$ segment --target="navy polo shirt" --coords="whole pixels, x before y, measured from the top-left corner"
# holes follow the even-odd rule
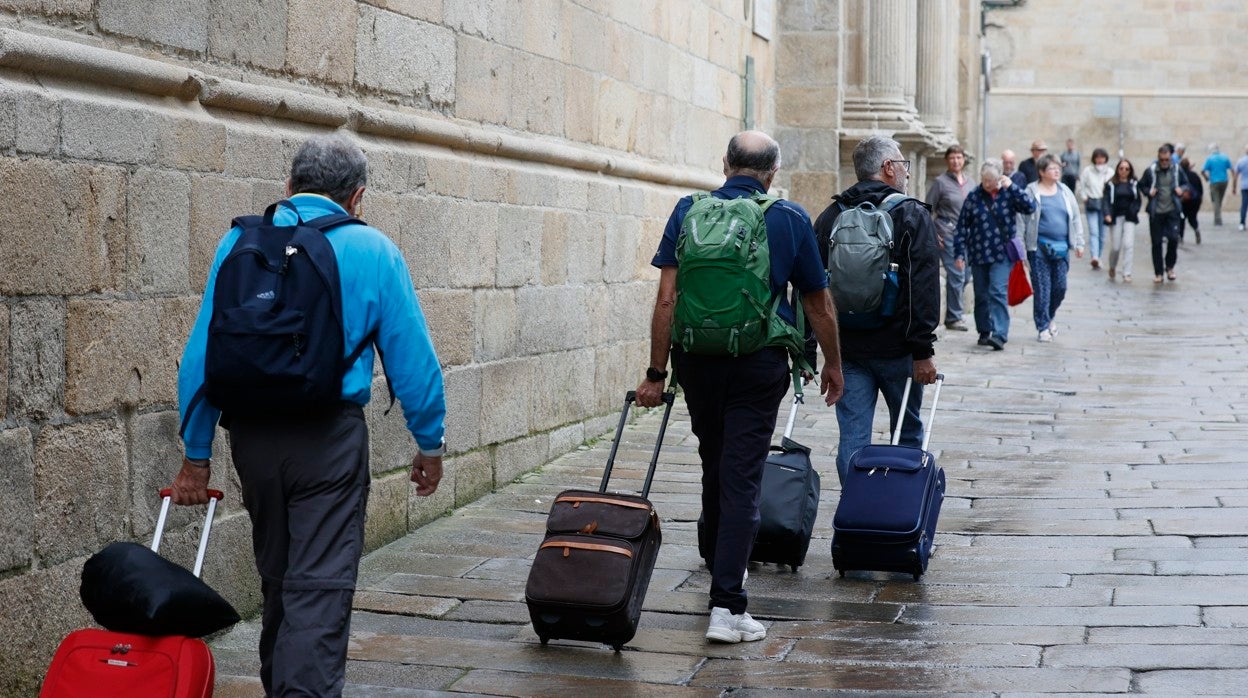
[[[784,297],[777,313],[791,324],[795,322],[795,315],[785,290],[790,282],[802,295],[828,287],[827,275],[822,265],[814,232],[809,215],[800,205],[781,199],[768,208],[765,215],[771,267],[771,293]],[[676,255],[677,240],[685,216],[692,204],[692,196],[685,196],[678,201],[668,221],[657,251],[651,262],[654,267],[678,266]],[[765,192],[760,182],[749,176],[735,176],[728,179],[722,187],[712,192],[713,196],[723,199],[741,198]]]

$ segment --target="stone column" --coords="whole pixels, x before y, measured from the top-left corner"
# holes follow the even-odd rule
[[[952,137],[952,127],[957,100],[956,67],[961,53],[956,30],[958,23],[958,6],[950,0],[918,0],[917,75],[916,105],[920,119],[935,136]]]
[[[847,85],[844,112],[847,125],[853,127],[879,128],[888,130],[909,128],[903,124],[912,121],[916,115],[913,99],[915,78],[914,35],[916,20],[908,15],[916,10],[914,0],[859,0],[851,5],[856,11],[858,30],[857,55],[846,59],[857,63],[856,75],[861,81],[860,85]]]

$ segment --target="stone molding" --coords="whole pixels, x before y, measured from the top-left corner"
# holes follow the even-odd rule
[[[460,149],[483,154],[692,189],[713,189],[722,184],[722,176],[648,161],[634,157],[488,129],[392,108],[365,105],[356,101],[223,78],[157,60],[6,28],[0,28],[0,68],[53,76],[197,102],[205,106],[323,126],[344,127],[356,132]]]

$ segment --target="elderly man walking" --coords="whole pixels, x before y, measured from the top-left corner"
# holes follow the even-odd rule
[[[387,358],[384,368],[419,450],[410,468],[418,497],[433,494],[441,480],[445,407],[442,374],[404,259],[390,238],[355,218],[365,190],[368,163],[359,147],[340,135],[308,139],[294,156],[285,199],[269,208],[264,218],[240,218],[219,245],[207,279],[203,299],[180,364],[179,389],[185,456],[172,488],[176,504],[206,503],[212,445],[218,420],[229,430],[231,453],[253,529],[253,547],[263,595],[262,628],[259,641],[261,679],[267,696],[339,696],[343,690],[352,601],[364,536],[364,521],[370,482],[368,434],[363,409],[371,394],[374,347]],[[305,312],[287,313],[291,306],[305,301]]]
[[[694,269],[694,261],[686,258],[700,234],[710,236],[710,229],[684,225],[689,218],[696,221],[695,200],[705,210],[741,212],[727,227],[753,239],[761,251],[765,243],[769,259],[765,298],[752,299],[764,308],[776,307],[777,322],[793,327],[796,310],[789,306],[787,288],[793,286],[826,359],[819,384],[828,406],[840,399],[842,387],[836,317],[808,215],[798,204],[765,196],[781,163],[779,144],[765,133],[749,130],[731,138],[724,160],[725,185],[713,192],[684,197],[676,204],[651,264],[661,270],[651,329],[650,365],[636,392],[639,406],[660,405],[669,356],[689,409],[702,467],[702,509],[706,530],[712,538],[707,564],[711,574],[707,641],[727,643],[762,640],[767,629],[748,614],[743,578],[760,521],[759,507],[762,475],[780,403],[790,383],[786,349],[771,344],[768,331],[754,343],[753,325],[731,328],[729,344],[701,343],[703,322],[673,334],[673,319],[683,322],[684,307],[701,305],[689,300],[702,290],[680,272]],[[733,284],[733,299],[742,299],[742,274],[710,271],[705,283],[718,289]],[[765,240],[759,240],[757,226],[736,227],[746,220],[757,221],[761,212]],[[678,296],[690,305],[679,306]]]

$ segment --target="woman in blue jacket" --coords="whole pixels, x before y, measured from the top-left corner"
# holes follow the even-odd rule
[[[1077,257],[1082,258],[1084,250],[1083,219],[1074,193],[1061,182],[1062,167],[1056,156],[1044,155],[1037,163],[1040,179],[1028,185],[1027,191],[1037,203],[1035,211],[1027,217],[1024,237],[1032,274],[1033,296],[1033,317],[1040,342],[1051,342],[1054,335],[1053,318],[1065,297],[1069,267],[1069,249],[1074,248]]]

